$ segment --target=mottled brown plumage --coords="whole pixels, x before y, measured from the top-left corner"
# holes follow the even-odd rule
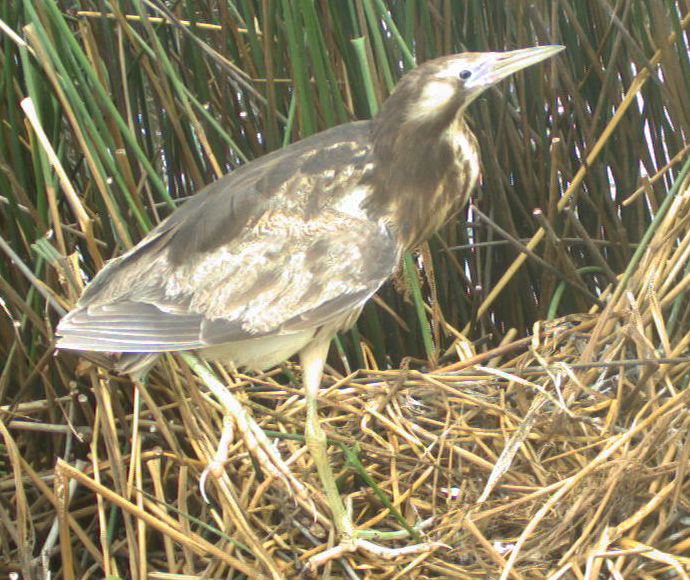
[[[365,303],[394,271],[402,253],[423,241],[463,207],[480,174],[477,142],[463,119],[465,108],[476,96],[506,76],[555,54],[563,47],[542,47],[504,53],[468,53],[443,57],[424,64],[405,75],[373,121],[351,123],[330,129],[249,163],[208,186],[168,217],[134,248],[108,264],[87,287],[74,310],[64,317],[57,329],[59,348],[123,353],[119,368],[136,375],[146,371],[162,351],[196,350],[206,357],[228,359],[238,365],[259,369],[271,367],[298,352],[303,366],[308,408],[307,436],[341,535],[354,542],[354,532],[337,495],[325,456],[325,439],[316,419],[316,395],[329,343],[336,333],[352,325]]]
[[[208,186],[163,222],[136,247],[108,264],[86,289],[77,306],[58,326],[59,347],[132,353],[121,358],[121,368],[128,372],[143,372],[155,358],[141,354],[202,348],[202,354],[232,359],[237,365],[261,369],[276,365],[301,349],[324,324],[334,332],[350,325],[366,300],[394,270],[400,250],[393,230],[387,220],[361,208],[349,196],[370,169],[369,122],[348,124],[322,133],[252,162]]]

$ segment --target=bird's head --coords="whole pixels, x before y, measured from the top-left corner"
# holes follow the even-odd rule
[[[381,108],[374,120],[372,130],[374,169],[371,180],[376,192],[368,204],[380,213],[388,213],[398,228],[405,247],[412,247],[435,231],[464,204],[477,181],[480,170],[480,162],[475,138],[461,117],[468,104],[484,91],[506,77],[526,67],[539,62],[563,50],[563,46],[544,46],[505,52],[465,53],[447,56],[426,62],[404,76]]]
[[[381,109],[379,118],[397,116],[399,122],[415,121],[426,122],[436,119],[449,122],[481,93],[501,80],[514,73],[548,58],[563,50],[564,46],[550,45],[503,52],[470,52],[441,57],[424,63],[410,72],[399,82],[391,96]]]

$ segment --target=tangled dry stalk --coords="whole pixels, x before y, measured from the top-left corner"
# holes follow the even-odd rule
[[[633,273],[606,296],[604,309],[536,325],[533,338],[511,342],[475,357],[458,341],[454,362],[430,372],[414,369],[361,371],[345,377],[329,372],[320,403],[343,493],[349,497],[357,526],[389,531],[403,529],[347,458],[354,458],[410,525],[425,522],[423,533],[449,548],[395,562],[371,562],[356,554],[331,566],[330,577],[393,578],[560,578],[597,578],[600,571],[625,578],[688,578],[690,540],[687,465],[690,443],[688,332],[676,300],[690,281],[687,265],[690,248],[690,190],[686,181],[678,190]],[[13,470],[0,484],[6,495],[15,486],[18,519],[4,524],[19,544],[30,528],[57,525],[64,577],[90,578],[102,566],[111,574],[161,578],[181,574],[220,578],[234,570],[251,578],[282,578],[297,575],[305,561],[328,545],[330,525],[316,477],[301,438],[304,411],[301,395],[280,370],[254,378],[217,369],[272,437],[291,468],[313,495],[317,517],[254,467],[245,447],[234,442],[223,475],[207,480],[208,505],[197,488],[200,471],[212,459],[223,418],[218,407],[187,368],[171,360],[133,395],[135,414],[125,414],[121,400],[130,383],[89,365],[80,372],[71,397],[27,403],[15,409],[15,420],[3,432]],[[71,444],[89,446],[91,462],[78,469],[59,462],[52,490],[25,460],[32,442],[29,429],[71,429]],[[69,417],[75,404],[90,412],[86,386],[93,387],[98,403],[89,428],[33,423],[58,404]],[[92,531],[124,525],[126,545],[94,544]],[[300,373],[298,367],[289,367],[286,375]]]

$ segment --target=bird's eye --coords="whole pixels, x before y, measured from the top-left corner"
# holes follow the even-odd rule
[[[458,75],[461,80],[465,80],[469,79],[472,75],[472,71],[470,70],[464,69],[466,70],[461,70]]]

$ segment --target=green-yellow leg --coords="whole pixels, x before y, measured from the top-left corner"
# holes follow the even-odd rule
[[[340,542],[339,544],[311,558],[309,568],[315,569],[331,559],[337,558],[348,552],[362,550],[385,559],[392,559],[405,554],[428,552],[442,545],[437,543],[422,543],[395,549],[383,547],[358,537],[351,519],[342,502],[328,458],[326,436],[319,422],[317,410],[317,398],[330,342],[330,337],[326,340],[315,340],[300,352],[300,360],[303,372],[307,417],[305,432],[306,444],[314,460],[334,522]]]
[[[305,390],[306,410],[305,440],[318,472],[334,522],[339,539],[346,541],[354,537],[354,527],[341,499],[330,464],[327,453],[327,446],[326,435],[319,422],[317,398],[330,342],[330,339],[313,343],[301,351],[300,356],[303,373],[303,382]]]

